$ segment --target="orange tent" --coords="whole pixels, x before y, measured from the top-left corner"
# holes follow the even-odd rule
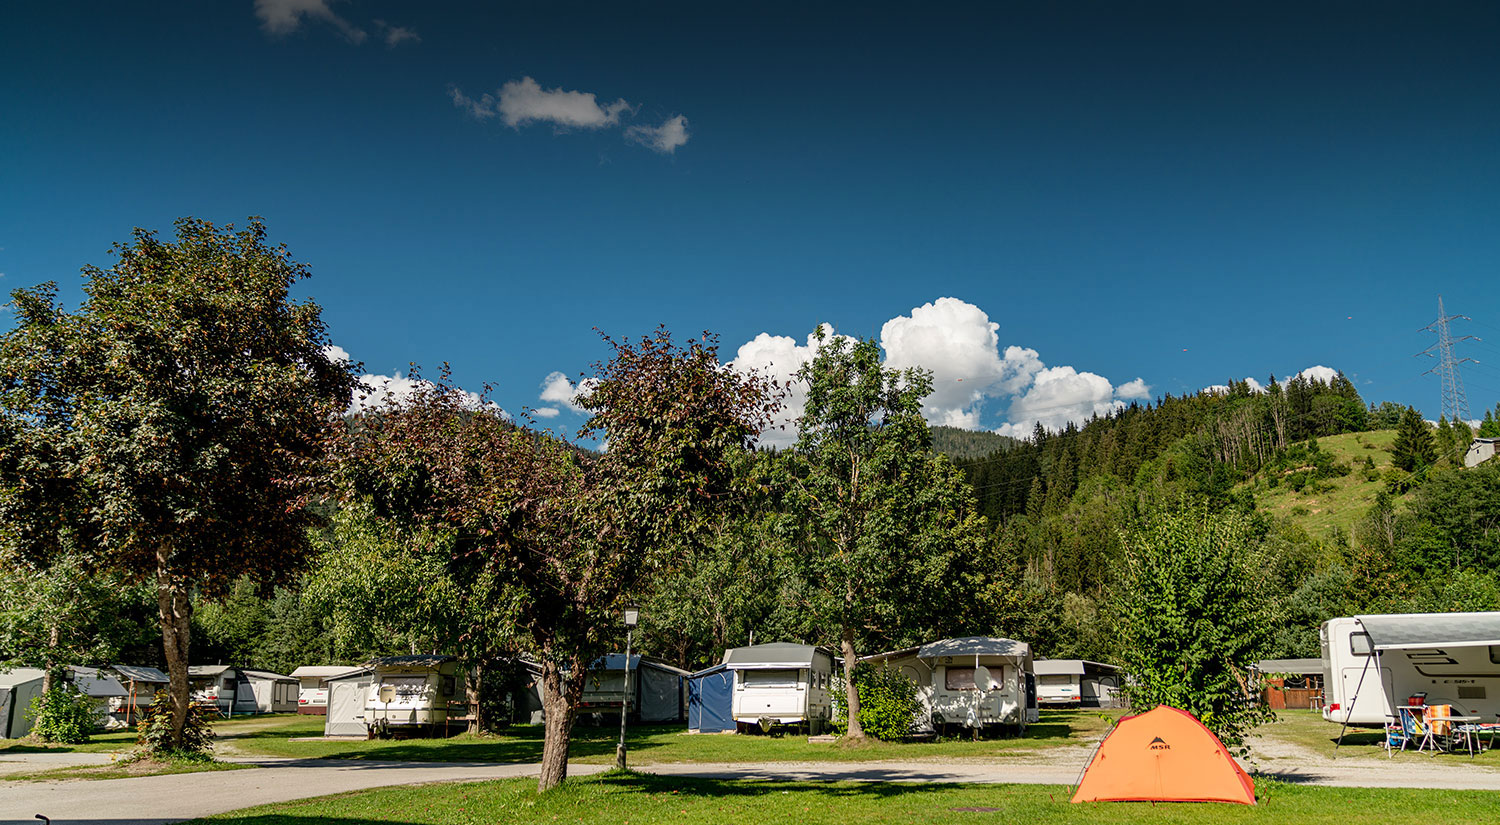
[[[1164,704],[1142,714],[1122,718],[1102,742],[1072,798],[1071,802],[1122,801],[1226,802],[1255,805],[1253,782],[1215,735],[1191,714]]]

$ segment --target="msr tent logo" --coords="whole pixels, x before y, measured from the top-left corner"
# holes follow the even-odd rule
[[[1169,750],[1170,746],[1161,737],[1154,737],[1148,747],[1150,750]]]

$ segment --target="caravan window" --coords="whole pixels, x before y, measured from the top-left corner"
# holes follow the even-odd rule
[[[426,685],[426,676],[384,676],[381,680],[381,687],[389,686],[394,688],[397,696],[416,696],[422,693]]]
[[[1492,664],[1500,664],[1500,646],[1495,646],[1493,645],[1488,647],[1489,657]]]
[[[1372,651],[1371,642],[1368,633],[1362,632],[1357,632],[1350,635],[1350,646],[1352,654],[1358,656],[1369,656]]]
[[[742,671],[746,687],[766,689],[789,689],[798,687],[798,670],[752,670],[750,671]]]
[[[945,688],[950,691],[961,690],[975,690],[975,667],[956,667],[948,666],[945,671]]]

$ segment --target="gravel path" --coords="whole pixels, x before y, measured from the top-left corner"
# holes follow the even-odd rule
[[[37,782],[0,782],[0,823],[36,823],[32,815],[43,812],[58,825],[85,823],[132,825],[174,822],[264,804],[392,785],[536,776],[536,764],[374,762],[362,760],[314,760],[262,759],[241,761],[258,766],[254,769],[105,780]],[[1003,760],[956,760],[905,762],[690,763],[645,765],[639,769],[664,776],[808,782],[851,781],[934,783],[968,783],[1073,784],[1091,754],[1091,748],[1067,748],[1016,754]],[[1500,790],[1500,771],[1470,764],[1462,757],[1445,755],[1421,761],[1358,757],[1332,759],[1287,743],[1258,743],[1255,767],[1265,774],[1293,782],[1345,787],[1405,787]],[[28,770],[107,762],[108,754],[25,754],[14,757]],[[578,776],[601,772],[609,766],[572,764],[569,773]]]

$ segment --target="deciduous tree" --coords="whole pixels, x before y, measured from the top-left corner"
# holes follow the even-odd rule
[[[173,741],[179,743],[189,701],[187,674],[193,592],[215,596],[243,574],[270,581],[285,577],[303,561],[313,516],[296,503],[295,483],[321,455],[325,432],[350,399],[353,366],[331,362],[323,353],[328,340],[317,303],[291,300],[289,292],[309,272],[281,246],[271,246],[258,219],[239,231],[186,217],[176,223],[177,242],[166,242],[144,229],[113,249],[118,261],[108,269],[84,268],[84,303],[73,313],[59,306],[53,284],[12,292],[16,326],[0,339],[0,519],[12,557],[41,568],[73,556],[87,569],[107,570],[154,587],[170,684]]]
[[[724,368],[711,337],[678,347],[664,329],[639,341],[611,342],[614,357],[597,367],[580,404],[592,414],[579,434],[608,444],[604,452],[588,452],[511,421],[490,404],[473,404],[446,381],[427,386],[405,408],[389,409],[351,428],[345,447],[344,489],[373,497],[379,510],[452,532],[458,556],[495,576],[493,593],[519,634],[541,659],[546,727],[539,788],[547,791],[565,780],[571,730],[589,664],[618,640],[618,610],[623,601],[644,595],[645,578],[665,564],[672,549],[694,541],[706,518],[739,502],[731,454],[745,449],[769,417],[773,403],[763,382]]]

